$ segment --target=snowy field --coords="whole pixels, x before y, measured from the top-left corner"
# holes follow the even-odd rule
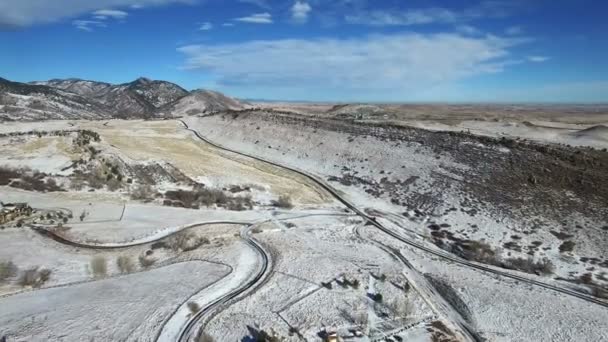
[[[1,330],[10,340],[21,341],[83,341],[94,340],[117,341],[146,341],[153,340],[173,311],[190,297],[192,293],[212,284],[228,274],[226,266],[203,262],[194,261],[171,265],[150,271],[66,287],[40,290],[12,296],[0,299],[1,310],[0,321]],[[179,278],[179,282],[174,281]]]
[[[187,124],[214,143],[300,170],[304,174],[207,144],[177,120],[56,121],[40,123],[7,123],[0,128],[0,201],[4,203],[27,203],[33,210],[0,226],[0,336],[10,341],[236,341],[272,336],[287,341],[318,341],[335,332],[347,341],[453,341],[481,339],[491,341],[600,341],[608,339],[605,323],[608,318],[608,270],[608,224],[603,192],[604,132],[599,123],[550,122],[543,119],[521,122],[463,120],[456,123],[422,120],[399,123],[424,129],[386,127],[373,122],[328,121],[255,112],[184,118]],[[567,147],[562,144],[593,146],[596,150]],[[516,138],[551,144],[539,146]]]

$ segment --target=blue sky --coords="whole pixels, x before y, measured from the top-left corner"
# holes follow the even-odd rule
[[[585,0],[401,0],[99,0],[0,0],[0,77],[18,81],[26,81],[73,77],[119,83],[128,82],[140,76],[171,81],[188,89],[203,88],[215,89],[237,97],[283,100],[396,102],[608,102],[608,2]]]

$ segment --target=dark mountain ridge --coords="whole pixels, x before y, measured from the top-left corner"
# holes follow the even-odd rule
[[[131,82],[120,84],[113,84],[75,78],[63,79],[55,79],[26,83],[15,82],[0,78],[0,120],[34,120],[57,119],[96,119],[119,118],[125,119],[167,117],[187,114],[183,109],[186,104],[190,114],[229,109],[240,109],[246,106],[239,101],[216,92],[200,91],[189,92],[177,84],[141,77]]]

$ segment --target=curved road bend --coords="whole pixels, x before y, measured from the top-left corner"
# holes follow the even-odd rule
[[[217,310],[249,291],[257,289],[263,284],[263,280],[270,270],[271,259],[268,253],[264,250],[263,246],[251,237],[251,231],[255,225],[251,224],[241,231],[241,236],[244,240],[258,255],[261,258],[262,264],[260,268],[253,278],[240,286],[218,298],[191,316],[186,324],[181,330],[177,339],[180,342],[187,342],[193,337],[196,332],[194,331],[197,324],[206,316],[212,314]],[[156,341],[161,341],[160,334]]]
[[[153,243],[165,238],[173,236],[187,230],[199,227],[211,225],[219,225],[223,224],[230,225],[248,225],[252,224],[248,222],[230,221],[209,221],[211,222],[206,222],[187,225],[175,230],[167,232],[166,234],[160,234],[153,239],[144,238],[124,243],[102,244],[89,244],[82,242],[74,241],[52,231],[39,226],[32,225],[28,225],[29,228],[41,235],[49,238],[61,244],[79,248],[95,250],[111,250],[124,249]]]
[[[29,226],[32,230],[59,243],[69,246],[79,248],[95,250],[118,250],[152,243],[179,233],[185,230],[206,225],[228,224],[242,225],[248,227],[241,231],[240,235],[247,245],[251,247],[261,259],[261,267],[252,279],[241,285],[232,291],[224,295],[212,302],[190,317],[181,329],[177,337],[177,341],[188,341],[193,335],[193,330],[197,323],[206,315],[210,314],[216,309],[235,299],[249,290],[262,284],[260,281],[266,276],[270,268],[270,256],[258,242],[251,237],[251,230],[256,225],[250,223],[231,221],[217,221],[190,225],[183,228],[158,237],[154,240],[136,241],[117,246],[108,246],[87,244],[70,240],[49,230],[34,226]],[[156,340],[161,341],[166,341],[163,337],[163,331],[167,322],[165,324],[157,336]],[[187,305],[188,301],[181,305]]]

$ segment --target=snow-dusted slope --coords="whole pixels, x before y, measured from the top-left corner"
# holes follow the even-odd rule
[[[159,112],[165,115],[173,116],[194,115],[209,112],[213,112],[225,110],[238,110],[246,108],[249,105],[247,104],[218,92],[206,90],[195,90],[188,95],[160,109]]]
[[[47,81],[32,82],[28,84],[8,81],[0,78],[0,120],[35,120],[68,119],[142,118],[167,117],[226,110],[237,110],[246,108],[246,104],[217,92],[206,90],[197,90],[190,93],[176,84],[144,78],[140,78],[132,82],[116,85],[108,83],[77,79],[55,79]]]
[[[177,85],[166,81],[157,81],[144,78],[140,78],[135,81],[121,86],[143,97],[147,101],[155,107],[158,108],[175,101],[189,94],[189,92]]]
[[[153,116],[156,109],[164,105],[177,100],[188,94],[187,91],[175,84],[163,81],[156,81],[145,78],[140,78],[132,82],[118,85],[106,83],[76,79],[54,80],[32,83],[39,85],[44,85],[75,93],[92,99],[108,107],[112,112],[115,117],[127,118],[132,117],[148,117]]]
[[[110,111],[103,105],[91,99],[77,94],[54,88],[42,85],[32,85],[10,81],[0,78],[0,120],[34,120],[57,119],[101,119],[111,117]]]

